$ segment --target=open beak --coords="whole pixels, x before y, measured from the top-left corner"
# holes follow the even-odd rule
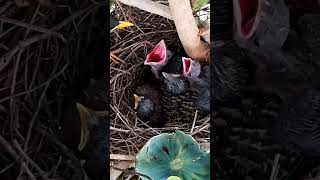
[[[191,66],[192,60],[191,58],[182,57],[183,71],[184,76],[190,75],[189,74],[191,70]]]
[[[165,44],[164,40],[161,40],[155,47],[147,56],[145,61],[144,62],[145,65],[153,65],[157,64],[164,65],[166,64],[167,50],[166,44]]]
[[[111,29],[110,33],[111,32],[117,29],[122,29],[132,26],[134,26],[134,24],[130,22],[126,21],[118,21],[118,25],[116,26],[112,29]]]
[[[242,37],[247,38],[248,38],[253,34],[255,21],[256,21],[256,17],[258,9],[258,0],[233,0],[234,14],[237,28]]]
[[[78,150],[81,151],[83,150],[88,143],[90,139],[90,132],[91,134],[89,127],[93,125],[95,126],[99,126],[99,117],[105,117],[109,115],[109,112],[107,111],[95,111],[78,102],[76,102],[76,106],[79,113],[80,119],[80,125],[81,123],[80,131],[80,141],[78,146]],[[94,133],[96,132],[91,132]]]
[[[135,94],[134,95],[134,110],[137,109],[139,103],[144,97],[143,96],[139,96]]]

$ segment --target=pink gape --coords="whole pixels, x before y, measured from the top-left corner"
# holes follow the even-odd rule
[[[154,65],[152,64],[164,65],[166,63],[167,49],[166,45],[165,44],[164,40],[161,40],[149,54],[148,54],[144,63],[146,65]]]
[[[185,57],[182,58],[183,64],[183,72],[184,76],[186,76],[190,73],[191,67],[191,60],[193,59],[189,58],[183,58]]]
[[[145,62],[144,60],[144,65],[148,65],[151,66],[151,69],[154,74],[156,77],[156,78],[160,79],[159,71],[167,64],[167,48],[165,43],[164,40],[161,40],[155,47],[147,56]]]
[[[190,58],[184,57],[182,57],[183,71],[183,75],[186,77],[196,80],[200,74],[201,70],[201,66],[199,62]]]
[[[255,21],[255,19],[258,7],[258,0],[238,0],[240,8],[241,18],[241,31],[245,37],[246,36],[250,33],[250,32],[252,28]]]

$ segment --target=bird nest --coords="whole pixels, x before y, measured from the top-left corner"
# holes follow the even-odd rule
[[[103,4],[97,2],[89,1],[55,1],[52,5],[49,0],[33,1],[0,1],[0,51],[1,55],[0,60],[0,133],[0,179],[82,179],[86,176],[79,160],[67,146],[60,141],[60,115],[63,113],[60,108],[61,98],[66,92],[66,86],[78,71],[74,65],[78,63],[77,55],[86,40],[92,38],[88,24],[96,24],[92,14]],[[83,32],[82,36],[78,35]]]
[[[133,92],[140,82],[143,71],[143,63],[146,56],[159,41],[164,39],[168,46],[180,44],[179,38],[174,25],[174,22],[163,17],[145,12],[136,8],[126,6],[119,3],[116,6],[112,14],[120,20],[127,20],[132,22],[137,26],[125,30],[121,30],[111,34],[110,75],[110,86],[111,110],[110,150],[112,154],[135,155],[151,137],[166,132],[171,132],[178,129],[193,135],[198,142],[208,145],[210,141],[210,118],[208,115],[206,118],[192,122],[169,122],[162,128],[153,128],[147,125],[137,117],[131,104],[129,99],[133,97]]]

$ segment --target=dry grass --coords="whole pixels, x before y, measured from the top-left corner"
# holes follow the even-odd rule
[[[173,22],[162,17],[142,11],[138,9],[125,6],[121,4],[116,4],[114,15],[122,20],[128,20],[136,24],[136,26],[127,30],[118,31],[111,34],[111,51],[113,54],[110,62],[111,74],[110,79],[111,105],[111,120],[110,143],[110,150],[112,154],[116,154],[135,155],[150,138],[161,133],[168,132],[178,129],[191,134],[201,143],[208,143],[210,135],[209,116],[203,119],[193,123],[179,122],[170,122],[163,128],[153,128],[148,126],[136,116],[129,100],[132,96],[132,92],[139,83],[144,60],[149,51],[163,38],[169,46],[173,44],[179,44],[180,42]]]
[[[24,1],[29,3],[23,8],[19,8],[15,2],[23,1],[0,1],[0,94],[0,179],[82,179],[85,175],[78,158],[59,140],[60,130],[60,123],[59,118],[61,114],[60,101],[66,91],[66,82],[73,78],[77,71],[73,65],[78,61],[77,56],[81,43],[78,31],[89,32],[89,26],[83,25],[89,21],[93,22],[92,13],[103,4],[90,1],[58,1],[48,7],[35,1]],[[42,2],[50,2],[44,0]]]

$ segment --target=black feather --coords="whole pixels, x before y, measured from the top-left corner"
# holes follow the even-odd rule
[[[147,122],[148,122],[150,126],[155,127],[162,127],[165,123],[162,113],[163,113],[161,102],[161,97],[160,90],[157,88],[160,87],[152,84],[143,84],[136,89],[135,94],[139,96],[143,96],[136,109],[135,110],[137,115],[142,121]]]

